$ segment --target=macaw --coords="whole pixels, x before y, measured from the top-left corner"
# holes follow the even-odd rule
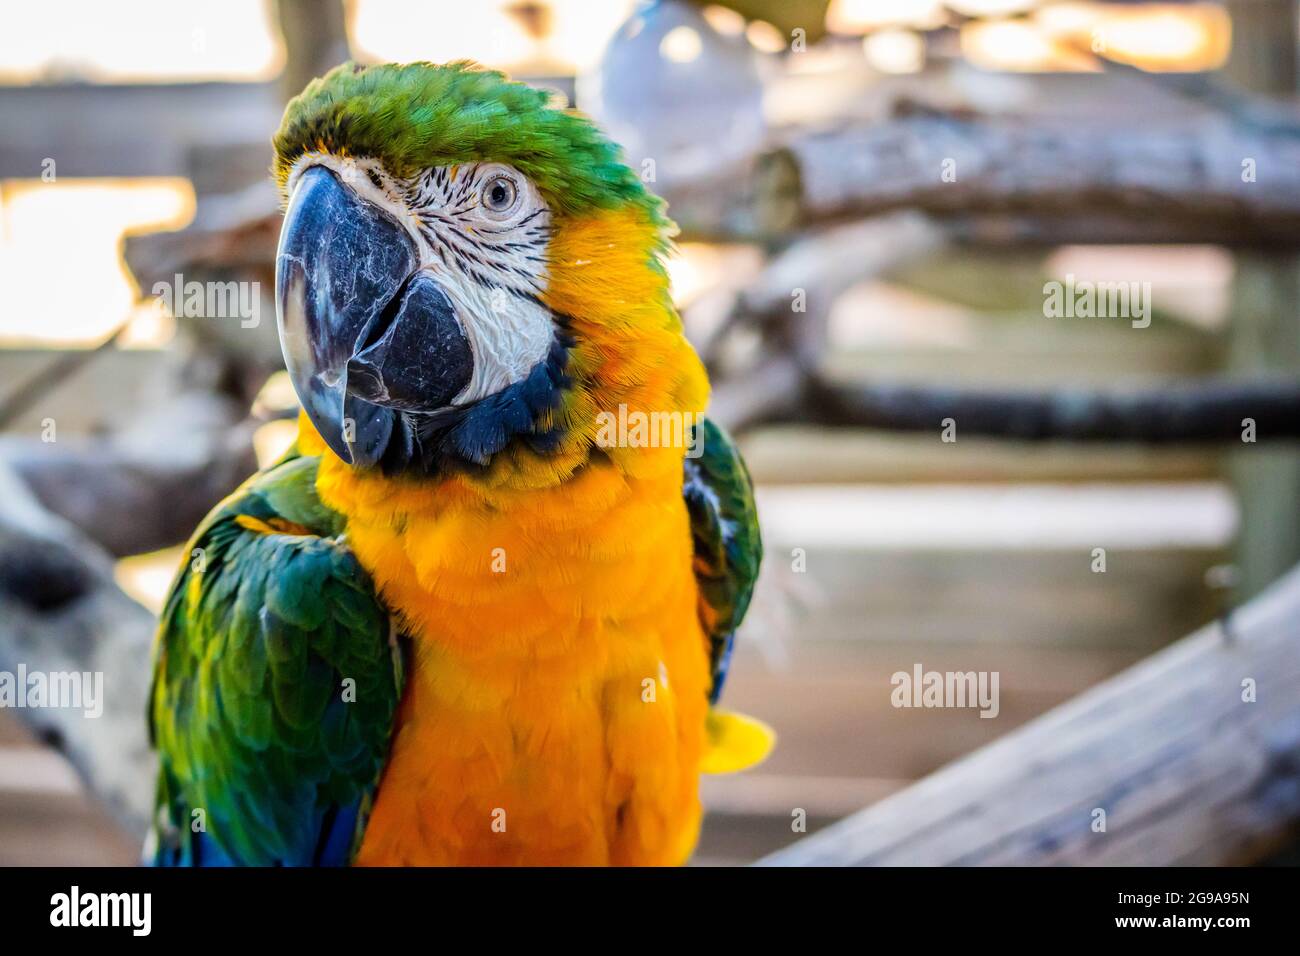
[[[703,415],[709,383],[670,300],[664,262],[671,225],[657,200],[587,117],[552,106],[547,94],[469,63],[339,66],[290,102],[274,140],[274,171],[285,205],[276,274],[277,321],[286,365],[301,405],[295,447],[219,504],[197,529],[160,617],[150,709],[151,736],[160,758],[155,821],[145,859],[159,865],[679,865],[691,855],[700,828],[699,774],[746,768],[766,756],[773,736],[761,722],[714,708],[759,568],[761,547],[750,477],[727,433]],[[653,426],[682,421],[686,429],[655,442]]]

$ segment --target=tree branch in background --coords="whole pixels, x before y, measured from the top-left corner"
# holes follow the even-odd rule
[[[701,181],[664,179],[660,186],[687,238],[777,238],[800,226],[909,208],[945,219],[958,237],[1005,243],[1038,241],[1210,242],[1295,245],[1300,239],[1300,126],[1275,130],[1213,112],[1139,125],[1115,121],[1011,116],[979,116],[903,104],[893,119],[853,121],[831,130],[791,130],[785,143],[735,169],[717,170]]]
[[[243,419],[233,402],[203,391],[178,396],[123,430],[106,436],[65,438],[53,443],[17,438],[0,438],[0,467],[6,467],[25,482],[43,508],[68,521],[113,556],[135,555],[184,542],[215,503],[233,490],[258,467],[251,437],[258,422]]]
[[[1259,442],[1300,439],[1300,381],[1247,382],[1215,380],[1126,391],[1059,389],[1044,392],[962,389],[917,385],[843,385],[812,376],[803,381],[807,406],[790,419],[825,425],[844,425],[898,431],[938,431],[946,418],[955,421],[957,434],[1022,440],[1127,441],[1156,444],[1204,442],[1241,442],[1248,422],[1254,422],[1253,434]]]
[[[90,362],[115,345],[121,335],[129,324],[128,320],[120,323],[110,335],[93,348],[69,350],[59,353],[46,365],[0,397],[0,431],[2,431],[44,396],[71,377]]]

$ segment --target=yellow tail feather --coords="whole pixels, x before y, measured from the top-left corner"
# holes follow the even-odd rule
[[[701,763],[701,772],[711,774],[733,773],[755,766],[767,757],[775,744],[775,733],[769,726],[752,717],[727,711],[711,710],[706,721],[706,744]]]

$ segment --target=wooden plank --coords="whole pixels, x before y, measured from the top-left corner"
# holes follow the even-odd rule
[[[701,780],[701,798],[709,814],[717,815],[791,818],[794,810],[801,810],[811,817],[838,819],[865,805],[869,805],[902,788],[912,781],[905,779],[770,774],[760,770],[742,777],[705,775]],[[733,785],[743,779],[743,786]]]
[[[1222,452],[1203,448],[1063,444],[1039,444],[1030,449],[1014,442],[966,437],[951,445],[940,442],[935,434],[891,434],[855,429],[834,429],[794,425],[756,427],[741,438],[742,449],[752,474],[759,483],[956,482],[1044,482],[1197,481],[1220,477],[1224,470]]]
[[[1216,622],[1059,708],[884,801],[759,862],[769,865],[1040,865],[1049,864],[1237,865],[1261,858],[1286,840],[1300,820],[1300,567],[1233,615],[1226,627]],[[1252,680],[1258,696],[1244,700],[1243,681]],[[1097,809],[1105,811],[1105,831],[1094,830]]]
[[[703,777],[700,790],[707,814],[693,865],[741,865],[790,844],[805,835],[792,830],[794,809],[806,811],[806,834],[814,833],[860,807],[869,806],[933,770],[1058,705],[1139,659],[1135,651],[996,645],[984,648],[946,644],[882,644],[821,640],[799,628],[785,658],[770,662],[753,639],[744,639],[738,647],[723,705],[761,717],[777,730],[777,749],[762,766],[741,774]],[[916,660],[938,670],[992,668],[1000,672],[1001,711],[997,719],[983,719],[970,712],[953,710],[907,711],[894,708],[889,701],[891,672],[911,667]]]
[[[129,866],[139,864],[140,847],[117,828],[103,810],[82,794],[70,795],[58,793],[0,791],[0,866]]]
[[[0,747],[11,748],[18,746],[37,746],[36,742],[30,733],[15,716],[0,709]]]
[[[14,715],[0,710],[0,866],[73,866],[136,865],[141,848],[108,817],[105,811],[86,794],[71,765],[56,752],[39,744]]]
[[[773,753],[755,774],[810,778],[800,805],[819,805],[816,779],[911,780],[920,777],[1048,711],[1141,658],[1138,650],[1022,646],[1009,644],[967,645],[918,641],[880,643],[829,642],[812,637],[791,641],[783,656],[769,661],[762,646],[742,636],[723,700],[723,706],[760,717],[775,729],[779,741]],[[999,711],[996,718],[981,718],[975,709],[903,709],[893,706],[891,678],[898,671],[910,672],[918,662],[930,671],[996,671],[999,675]],[[747,790],[751,774],[717,778],[713,793]],[[746,799],[735,792],[723,802]]]
[[[793,629],[829,640],[850,640],[878,644],[1000,644],[1123,649],[1138,654],[1160,648],[1212,619],[1225,608],[1226,594],[1206,585],[1207,572],[1226,561],[1226,552],[1218,547],[1140,551],[1109,548],[1107,573],[1092,573],[1089,549],[964,552],[933,549],[899,550],[855,550],[807,545],[805,574],[789,572],[790,544],[773,538],[768,546],[769,582],[760,587],[755,614],[786,617]]]
[[[1172,343],[1159,349],[1139,349],[1130,343],[1097,341],[1093,348],[1064,351],[1052,348],[1052,337],[1041,336],[1041,348],[1026,332],[1018,344],[997,351],[949,350],[945,356],[936,355],[934,350],[917,348],[879,348],[868,350],[843,350],[828,356],[822,369],[829,379],[850,384],[856,380],[920,385],[941,382],[946,386],[993,387],[1004,385],[1025,389],[1093,386],[1103,388],[1122,383],[1134,385],[1162,380],[1193,379],[1214,368],[1218,350],[1198,343]]]

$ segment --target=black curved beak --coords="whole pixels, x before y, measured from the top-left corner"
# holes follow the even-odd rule
[[[470,381],[474,364],[471,348],[450,299],[432,276],[420,270],[415,246],[408,234],[389,213],[356,195],[329,170],[318,166],[304,171],[291,197],[282,228],[276,266],[277,318],[283,354],[299,401],[324,440],[345,462],[364,467],[380,462],[404,413],[431,413],[447,407]]]

